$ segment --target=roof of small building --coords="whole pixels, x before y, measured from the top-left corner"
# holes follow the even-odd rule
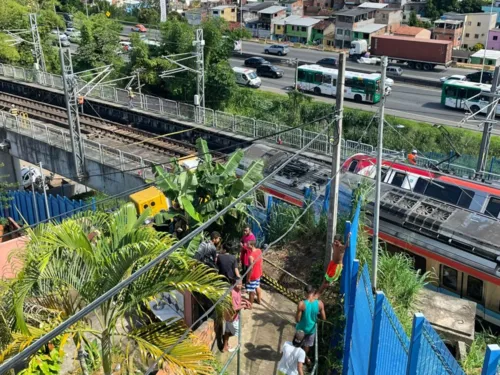
[[[384,8],[388,6],[388,4],[382,3],[378,3],[366,2],[361,4],[358,6],[358,10],[359,8],[363,9],[365,8],[376,9],[380,9]]]
[[[370,24],[363,26],[354,28],[353,31],[354,32],[368,33],[369,34],[377,31],[381,29],[386,27],[388,25],[383,24],[379,24],[373,23],[375,24]]]
[[[373,11],[373,9],[362,9],[356,8],[354,9],[342,10],[335,13],[336,15],[347,16],[356,16],[366,14]]]
[[[422,31],[426,30],[425,28],[410,26],[401,26],[392,32],[396,35],[405,36],[415,36],[422,32]]]
[[[487,59],[491,59],[495,60],[500,58],[500,51],[496,50],[486,50],[486,54],[484,49],[482,49],[470,56],[476,58],[481,58],[481,59],[485,57]]]
[[[310,17],[304,17],[295,15],[291,15],[291,16],[279,20],[274,23],[277,25],[283,25],[288,24],[286,25],[301,26],[312,26],[320,22],[322,20],[312,18]]]
[[[321,20],[321,21],[314,25],[313,28],[313,29],[320,30],[324,30],[330,26],[334,22],[326,20]]]
[[[226,5],[219,5],[221,6],[217,6],[210,9],[213,10],[221,10],[229,8],[232,8],[236,6]]]
[[[258,11],[258,13],[263,14],[273,14],[281,11],[286,10],[286,7],[280,6],[272,6]]]

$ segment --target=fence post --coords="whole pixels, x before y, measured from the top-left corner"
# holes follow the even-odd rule
[[[500,347],[495,344],[493,345],[491,344],[487,346],[486,353],[481,374],[482,375],[496,375],[500,359]]]
[[[357,277],[359,269],[359,260],[355,259],[353,263],[350,283],[349,302],[346,324],[344,340],[344,350],[343,367],[342,374],[347,375],[349,372],[349,361],[351,346],[352,331],[353,327],[354,313],[355,301],[357,289]]]
[[[380,332],[381,322],[383,310],[383,303],[385,296],[383,292],[377,290],[376,295],[373,326],[371,338],[370,352],[369,363],[369,371],[368,375],[375,375],[376,373],[377,356],[380,338]]]
[[[425,319],[422,313],[415,313],[413,320],[412,331],[410,341],[409,355],[406,374],[409,375],[417,375],[417,370],[418,358],[420,351],[422,334],[423,330],[423,326]]]

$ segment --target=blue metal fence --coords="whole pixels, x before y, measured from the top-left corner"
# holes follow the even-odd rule
[[[21,191],[9,191],[8,196],[7,206],[0,211],[0,217],[6,218],[11,217],[17,222],[32,225],[37,223],[37,219],[41,221],[48,219],[44,195],[39,193],[32,194],[31,192]],[[71,216],[83,210],[82,207],[87,205],[81,200],[71,200],[66,197],[58,196],[48,195],[48,201],[49,205],[50,217],[58,221]],[[95,204],[94,200],[91,209],[95,211]]]

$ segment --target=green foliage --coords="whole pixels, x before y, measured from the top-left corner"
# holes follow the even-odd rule
[[[470,48],[470,49],[472,52],[476,52],[480,50],[484,49],[484,45],[481,43],[476,43],[475,45]]]
[[[62,359],[60,355],[59,350],[54,349],[48,354],[38,354],[33,357],[30,361],[26,369],[22,370],[17,374],[21,375],[56,375],[60,373],[61,367]]]
[[[427,0],[426,6],[425,15],[433,21],[439,18],[442,14],[446,12],[469,13],[475,13],[482,12],[482,5],[483,5],[481,0],[460,0],[462,1],[454,0]]]
[[[417,16],[416,12],[414,11],[413,10],[410,14],[408,24],[410,26],[420,27],[424,28],[429,29],[432,27],[432,24],[426,21],[421,21]]]
[[[270,215],[265,231],[267,235],[266,240],[268,243],[273,242],[283,235],[292,225],[301,212],[301,208],[283,203],[284,204],[275,204],[272,209]],[[282,239],[278,244],[290,241],[296,239],[299,234],[295,231],[291,231],[288,236]]]
[[[493,344],[500,345],[500,337],[492,332],[490,329],[486,329],[483,327],[481,331],[476,330],[474,340],[468,349],[466,358],[461,362],[461,365],[467,375],[480,375],[484,361],[485,354],[487,345]]]

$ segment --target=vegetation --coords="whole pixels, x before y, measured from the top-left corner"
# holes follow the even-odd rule
[[[484,45],[480,43],[476,43],[475,45],[471,47],[471,51],[474,52],[480,51],[480,50],[484,49]]]
[[[417,17],[417,13],[415,11],[411,11],[408,22],[408,25],[411,26],[420,27],[428,29],[432,28],[432,24],[430,22],[426,21],[422,21]]]
[[[44,224],[33,230],[28,230],[29,242],[24,252],[17,256],[24,266],[12,284],[3,289],[1,306],[8,309],[3,311],[0,327],[9,334],[9,339],[1,345],[0,362],[20,351],[28,344],[78,311],[126,278],[133,272],[166,250],[174,243],[174,238],[143,225],[148,211],[138,218],[133,204],[127,204],[114,214],[88,213],[65,221],[61,224]],[[150,310],[149,303],[158,294],[175,290],[197,292],[212,300],[220,298],[227,285],[212,269],[187,257],[183,251],[177,251],[95,310],[93,315],[82,320],[33,358],[28,371],[36,371],[37,362],[42,361],[48,367],[52,362],[55,370],[66,340],[72,339],[78,349],[82,374],[89,374],[89,364],[84,360],[86,350],[94,357],[99,356],[98,362],[105,375],[110,375],[114,364],[113,350],[121,353],[120,366],[132,374],[136,369],[143,373],[147,358],[160,358],[164,367],[177,374],[197,373],[210,375],[214,369],[204,361],[213,359],[210,349],[197,343],[189,336],[165,354],[164,351],[178,340],[186,328],[182,321],[167,320],[163,322],[156,320]],[[225,303],[218,307],[220,312],[229,306]],[[90,339],[95,337],[97,344]]]
[[[439,18],[442,14],[446,12],[469,13],[473,13],[482,12],[481,6],[483,5],[481,0],[464,0],[460,1],[456,0],[428,0],[426,5],[425,16],[433,21]]]

